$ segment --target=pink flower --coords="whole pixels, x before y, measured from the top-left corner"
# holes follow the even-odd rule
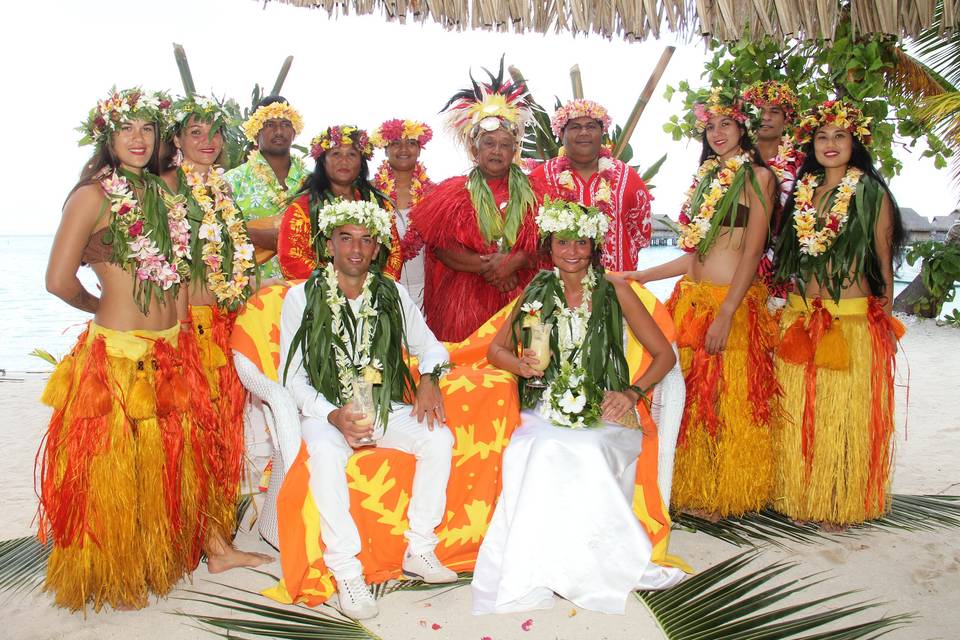
[[[532,628],[533,624],[533,620],[532,619],[528,619],[522,623],[520,628],[524,631],[528,631]]]
[[[440,624],[434,623],[431,625],[431,629],[436,630],[438,630],[442,628]]]

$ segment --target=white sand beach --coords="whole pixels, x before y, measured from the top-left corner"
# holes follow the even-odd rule
[[[957,595],[960,591],[960,530],[940,529],[932,532],[872,531],[805,544],[791,543],[788,548],[764,547],[755,567],[779,560],[792,560],[800,565],[787,575],[793,579],[824,571],[829,580],[813,586],[801,596],[807,600],[852,590],[861,592],[836,602],[881,601],[888,603],[850,619],[859,621],[914,611],[917,620],[887,637],[903,639],[956,638],[960,622]],[[957,407],[960,373],[955,354],[960,353],[960,330],[910,318],[898,360],[899,383],[910,383],[909,408],[904,385],[898,389],[894,492],[909,494],[960,494],[960,411]],[[631,598],[625,616],[608,616],[580,610],[561,600],[553,610],[513,615],[473,617],[470,613],[470,588],[459,588],[444,592],[395,592],[380,601],[381,615],[366,626],[385,640],[454,638],[502,640],[512,638],[527,640],[562,638],[654,639],[664,637],[643,604]],[[191,596],[185,589],[227,594],[229,590],[210,580],[256,591],[271,584],[270,578],[242,569],[211,577],[202,564],[190,583],[142,611],[74,614],[52,607],[46,594],[0,595],[1,637],[23,640],[118,640],[160,638],[167,640],[215,637],[176,612],[214,612],[212,607],[178,599]],[[9,374],[0,380],[0,402],[4,417],[0,445],[5,453],[7,473],[0,490],[5,516],[0,522],[0,540],[32,534],[36,500],[33,484],[33,462],[50,412],[38,402],[44,376]],[[678,531],[672,537],[671,550],[700,571],[744,550],[706,535]],[[273,552],[255,533],[245,529],[236,542],[241,548]],[[277,574],[280,566],[275,562],[264,569]],[[213,615],[232,615],[223,609]]]

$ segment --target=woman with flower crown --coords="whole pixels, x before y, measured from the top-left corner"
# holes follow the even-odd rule
[[[767,311],[768,290],[754,278],[768,238],[770,219],[776,196],[776,180],[753,148],[738,100],[725,98],[719,89],[712,90],[706,102],[695,105],[696,129],[701,132],[703,148],[699,167],[680,215],[680,247],[688,253],[684,257],[632,275],[641,283],[681,275],[668,305],[678,329],[677,343],[688,390],[677,448],[671,504],[710,519],[762,509],[768,502],[773,477],[770,428],[777,388],[773,375],[772,351],[776,338],[776,326]]]
[[[372,158],[373,146],[366,131],[351,125],[337,125],[326,129],[311,140],[310,155],[316,162],[314,172],[305,178],[294,200],[283,214],[278,231],[278,257],[282,274],[286,279],[306,279],[318,267],[318,258],[314,245],[317,226],[317,214],[320,209],[336,200],[355,201],[370,201],[391,213],[395,209],[388,196],[370,183],[368,162]],[[402,265],[399,238],[394,219],[391,248],[383,272],[395,280],[399,277]]]
[[[119,609],[146,607],[149,594],[165,595],[199,559],[201,536],[200,515],[205,507],[199,487],[205,486],[203,441],[192,423],[187,385],[180,371],[178,340],[182,284],[189,275],[190,227],[182,212],[164,207],[161,180],[156,176],[160,126],[171,103],[167,97],[137,89],[113,91],[92,110],[82,128],[82,144],[95,144],[96,150],[67,199],[51,252],[46,278],[47,289],[72,306],[95,315],[73,349],[55,368],[42,399],[54,409],[38,461],[40,482],[39,537],[53,542],[44,585],[58,605],[77,610],[91,603],[96,611],[106,604]],[[100,297],[86,291],[77,277],[78,267],[89,264],[99,279]]]
[[[229,342],[237,312],[256,288],[257,274],[254,251],[242,214],[234,202],[222,168],[217,166],[224,149],[223,131],[229,122],[229,116],[215,100],[192,94],[173,103],[169,133],[176,152],[172,167],[161,176],[172,193],[168,198],[173,209],[184,210],[191,229],[189,282],[186,287],[189,309],[181,324],[182,332],[180,337],[185,373],[188,378],[194,417],[202,425],[209,444],[205,447],[207,476],[204,544],[208,571],[215,573],[239,566],[256,566],[273,559],[263,554],[238,551],[230,543],[235,528],[236,504],[244,462],[244,433],[243,418],[246,394],[233,365]]]
[[[541,250],[553,262],[553,269],[541,271],[523,291],[513,311],[491,342],[487,355],[490,363],[517,376],[523,410],[520,427],[513,433],[503,458],[501,494],[478,556],[472,584],[474,613],[502,613],[552,607],[555,593],[581,607],[607,613],[624,613],[627,596],[635,589],[663,589],[678,583],[685,574],[679,569],[659,566],[651,561],[652,543],[632,510],[634,474],[627,471],[640,453],[643,437],[637,410],[647,419],[646,393],[675,365],[676,358],[669,343],[626,280],[606,275],[599,260],[609,220],[599,209],[547,198],[536,219],[542,239]],[[624,352],[625,322],[652,358],[652,363],[632,387]],[[524,333],[545,328],[549,333],[549,352],[540,355],[530,348],[517,349]]]
[[[421,151],[433,136],[432,129],[421,121],[393,119],[384,122],[374,131],[371,141],[374,147],[384,149],[386,157],[375,172],[373,183],[378,190],[386,194],[397,207],[395,220],[399,236],[405,240],[400,246],[404,264],[399,282],[405,286],[419,308],[423,309],[425,270],[423,240],[414,233],[409,239],[404,237],[409,225],[409,212],[434,185],[428,176],[425,168],[419,159]]]
[[[888,510],[893,430],[893,373],[897,339],[904,329],[892,316],[894,259],[903,247],[904,233],[899,210],[888,187],[875,168],[867,147],[870,143],[870,119],[849,103],[829,100],[814,108],[801,120],[796,134],[806,156],[785,214],[784,227],[776,248],[779,277],[794,279],[798,293],[790,294],[781,322],[782,339],[775,358],[777,380],[783,390],[782,417],[775,432],[776,479],[772,506],[793,519],[818,522],[831,529],[880,517]]]

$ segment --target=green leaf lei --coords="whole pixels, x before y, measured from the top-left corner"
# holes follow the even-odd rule
[[[865,276],[869,282],[882,282],[882,274],[876,253],[874,233],[884,194],[881,184],[865,173],[859,181],[856,192],[850,202],[847,221],[831,247],[818,257],[801,253],[796,231],[793,225],[791,212],[785,212],[785,221],[776,246],[776,279],[785,281],[795,276],[799,293],[805,296],[805,285],[814,280],[829,293],[834,302],[839,302],[843,290],[853,285]],[[838,195],[834,188],[817,210],[828,211]]]
[[[525,216],[536,204],[536,197],[527,177],[516,164],[510,164],[508,183],[509,197],[504,215],[502,217],[486,179],[478,168],[471,170],[466,184],[477,216],[479,229],[485,241],[489,243],[501,243],[501,249],[507,251],[515,244]]]
[[[603,390],[623,391],[629,387],[629,371],[623,347],[623,314],[613,286],[605,277],[602,267],[594,270],[597,280],[591,299],[591,311],[586,330],[586,338],[581,348],[580,361],[587,377],[586,388],[599,390],[601,402]],[[566,304],[559,277],[551,270],[543,270],[538,273],[524,291],[517,303],[518,308],[528,303],[541,302],[540,316],[542,323],[550,322],[559,312],[558,304]],[[551,359],[544,373],[543,381],[549,384],[560,374],[558,327],[555,321],[550,337]],[[543,390],[527,387],[525,378],[520,378],[517,383],[523,408],[533,408],[541,399]],[[512,330],[514,345],[519,342],[522,334],[523,313],[518,313],[513,321]]]
[[[696,247],[696,252],[702,259],[715,243],[721,227],[731,227],[736,219],[741,193],[748,179],[754,191],[761,200],[765,202],[765,197],[756,178],[752,162],[745,162],[736,173],[730,185],[716,206],[715,212],[711,218],[709,230]],[[720,162],[717,168],[705,176],[697,185],[691,200],[690,212],[694,213],[699,211],[705,196],[710,190],[712,182],[716,176],[724,167],[724,163]]]
[[[346,297],[339,285],[336,292],[331,292],[323,268],[318,268],[305,283],[306,304],[302,322],[290,345],[290,352],[299,348],[311,385],[330,402],[341,407],[352,399],[344,391],[341,376],[354,375],[359,371],[342,371],[336,362],[343,357],[351,358],[361,329],[360,323],[347,302],[339,305],[340,318],[350,338],[350,346],[333,330],[333,310],[327,301],[331,294]],[[378,422],[386,428],[392,402],[412,402],[415,388],[414,381],[402,351],[407,347],[399,294],[395,283],[380,272],[379,268],[372,267],[366,276],[369,281],[371,307],[376,311],[369,320],[375,322],[370,350],[371,359],[382,364],[382,383],[373,387],[373,400]],[[283,375],[286,380],[289,368],[289,359]]]

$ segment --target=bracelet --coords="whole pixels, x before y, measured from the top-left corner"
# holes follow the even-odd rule
[[[635,391],[639,396],[638,401],[644,401],[648,400],[647,392],[651,389],[648,389],[645,391],[636,385],[628,385],[627,389]]]
[[[447,372],[452,369],[451,363],[447,362],[445,363],[441,363],[436,365],[431,371],[421,375],[421,377],[429,376],[433,378],[435,382],[439,383],[441,377]]]

